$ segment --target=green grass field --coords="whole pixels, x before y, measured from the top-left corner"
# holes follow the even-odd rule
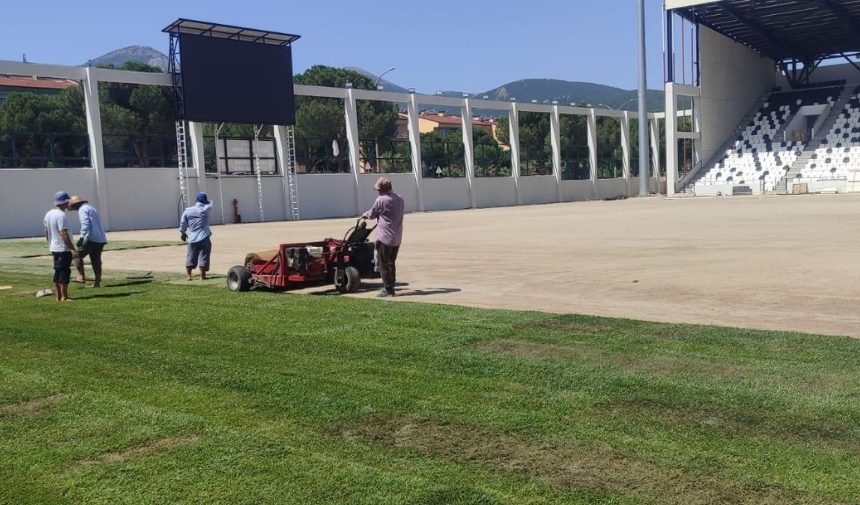
[[[30,273],[44,275],[47,266],[47,272],[51,275],[51,255],[48,249],[44,238],[29,238],[27,239],[10,239],[0,240],[0,273],[9,272]],[[180,242],[151,241],[112,241],[106,245],[105,251],[111,251],[180,245]],[[88,275],[93,275],[88,266]],[[50,287],[50,282],[44,287]],[[88,265],[89,260],[85,260]]]
[[[72,303],[34,297],[35,290],[49,286],[49,271],[28,275],[12,268],[1,271],[0,308],[0,504],[143,504],[180,503],[207,504],[823,504],[860,503],[860,342],[851,339],[526,312],[499,311],[384,300],[262,292],[231,293],[218,281],[186,283],[134,280],[110,273],[100,291],[71,286]]]

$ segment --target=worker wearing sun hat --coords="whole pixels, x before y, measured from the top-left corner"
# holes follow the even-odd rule
[[[85,200],[74,194],[69,203],[69,210],[77,211],[81,227],[80,237],[77,244],[78,248],[78,254],[74,262],[78,275],[74,282],[86,283],[86,276],[83,261],[85,257],[89,255],[94,274],[93,288],[100,288],[102,271],[101,253],[107,242],[106,235],[101,223],[99,214],[96,209]]]
[[[74,247],[65,214],[69,205],[70,197],[66,191],[60,191],[55,194],[54,207],[45,215],[44,220],[45,235],[49,245],[49,249],[52,254],[54,262],[54,272],[53,281],[57,301],[69,301],[68,290],[71,274],[71,264],[77,253]]]
[[[377,264],[384,286],[376,296],[382,298],[393,297],[395,293],[396,273],[396,261],[402,240],[403,230],[404,204],[402,197],[392,191],[392,181],[386,177],[380,177],[375,183],[374,188],[379,194],[372,207],[362,215],[359,219],[377,219],[377,225],[375,231]]]
[[[186,208],[181,218],[179,229],[182,240],[188,243],[186,260],[185,264],[186,270],[186,280],[192,280],[192,271],[199,266],[201,280],[206,280],[206,275],[210,266],[211,244],[210,237],[212,233],[209,224],[213,203],[204,191],[197,194],[195,205]]]

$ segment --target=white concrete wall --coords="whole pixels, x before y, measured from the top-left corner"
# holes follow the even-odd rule
[[[78,195],[85,199],[95,191],[95,177],[92,169],[44,169],[0,169],[0,238],[32,236],[42,236],[44,232],[43,217],[53,206],[54,194],[62,189],[72,195]],[[68,220],[74,231],[80,231],[76,216]]]
[[[849,172],[846,183],[846,192],[860,192],[860,171],[856,170]]]
[[[722,184],[718,185],[714,184],[709,184],[697,183],[694,187],[694,192],[696,196],[732,196],[734,193],[734,188],[737,188],[738,186],[727,184]],[[763,193],[763,190],[761,181],[755,181],[749,184],[738,185],[742,187],[749,187],[753,195],[758,195]]]
[[[624,196],[628,195],[627,180],[622,178],[614,178],[610,179],[600,179],[595,182],[595,194],[594,198],[599,199],[615,198],[620,196]],[[635,193],[638,194],[638,185]]]
[[[95,205],[95,170],[86,168],[78,169],[3,169],[0,174],[0,238],[40,236],[42,232],[42,217],[52,206],[54,193],[63,190],[89,200]],[[181,210],[177,168],[128,168],[106,170],[107,204],[111,214],[110,231],[177,227]],[[314,219],[355,216],[371,207],[378,193],[373,188],[377,174],[359,175],[358,192],[353,174],[300,174],[297,179],[301,219]],[[222,223],[222,208],[225,223],[234,223],[232,199],[237,199],[243,223],[260,222],[256,177],[223,177],[223,188],[219,188],[219,178],[207,177],[206,191],[215,204],[212,217],[213,224]],[[425,211],[452,210],[471,208],[468,180],[464,178],[424,179],[422,185]],[[591,181],[562,180],[560,189],[562,202],[638,195],[638,178]],[[476,207],[512,206],[517,204],[515,181],[513,177],[475,178]],[[559,190],[554,176],[531,176],[519,178],[522,205],[557,203]],[[262,177],[265,221],[287,220],[287,202],[282,177]],[[404,197],[407,212],[419,212],[418,190],[413,174],[386,174],[391,178],[395,191]],[[200,188],[194,177],[188,180],[192,195]],[[77,216],[71,213],[70,223],[77,234]]]
[[[404,199],[406,213],[419,211],[419,203],[418,192],[413,174],[409,173],[407,174],[383,174],[391,180],[392,184],[392,190]],[[374,185],[379,176],[378,174],[363,174],[359,176],[359,189],[358,197],[360,202],[359,206],[351,215],[358,215],[370,209],[378,196],[378,192],[374,189]],[[299,199],[301,203],[301,194]]]
[[[811,181],[803,181],[807,186],[807,191],[809,194],[822,193],[840,193],[855,192],[855,181],[851,180],[854,176],[849,176],[848,178]],[[787,192],[792,195],[794,191],[794,186],[799,183],[792,180],[787,183]]]
[[[107,191],[107,204],[111,214],[110,230],[150,229],[159,228],[178,227],[180,214],[180,194],[177,179],[179,169],[157,168],[129,168],[125,169],[110,169],[105,171]],[[93,199],[92,189],[84,198],[90,200],[93,205],[98,205]],[[190,188],[196,188],[196,182],[192,181]]]
[[[331,174],[327,175],[315,174],[302,174],[297,177],[298,199],[301,219],[314,219],[352,216],[356,214],[357,205],[356,201],[355,180],[353,174]]]
[[[476,203],[478,208],[510,206],[516,205],[516,188],[514,179],[511,177],[475,177]]]
[[[708,161],[734,130],[756,100],[775,86],[776,69],[773,61],[762,57],[752,50],[710,29],[700,25],[699,34],[701,77],[701,120],[703,125],[701,159]]]
[[[218,179],[207,179],[207,195],[218,204],[213,213],[212,222],[220,222],[220,204],[217,200],[223,198],[225,217],[228,223],[233,223],[233,212],[232,199],[238,200],[239,213],[242,217],[242,222],[260,222],[259,196],[258,185],[256,177],[223,177],[223,187],[219,188]],[[261,176],[261,182],[263,193],[263,217],[265,221],[272,221],[285,220],[287,216],[287,209],[285,199],[284,179],[279,176]],[[299,197],[300,210],[302,202]],[[192,182],[191,187],[195,187]]]
[[[519,180],[522,204],[527,205],[558,202],[558,198],[557,183],[555,177],[551,175],[537,175],[533,176],[522,176]]]
[[[471,208],[471,200],[468,180],[464,177],[458,177],[456,178],[427,178],[422,181],[425,201],[425,211],[452,210],[458,210]]]
[[[595,198],[594,192],[594,188],[590,180],[562,180],[561,185],[562,201],[575,201],[586,200]],[[634,187],[638,188],[638,184]]]

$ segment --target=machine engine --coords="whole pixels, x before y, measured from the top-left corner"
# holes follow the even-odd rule
[[[287,266],[291,271],[300,275],[309,276],[315,276],[320,275],[325,272],[326,268],[325,261],[322,257],[323,248],[318,246],[307,246],[303,247],[291,247],[284,250],[287,261]]]

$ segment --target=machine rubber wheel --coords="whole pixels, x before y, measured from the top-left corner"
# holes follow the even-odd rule
[[[354,266],[347,266],[344,270],[339,269],[334,272],[334,285],[338,292],[343,293],[353,293],[358,291],[361,281],[361,277],[359,272]]]
[[[228,271],[227,278],[227,286],[230,291],[248,291],[251,286],[251,274],[247,268],[243,266],[234,266]]]
[[[361,277],[360,273],[356,267],[350,266],[346,266],[347,287],[347,291],[351,293],[357,292],[360,286],[361,282]]]

